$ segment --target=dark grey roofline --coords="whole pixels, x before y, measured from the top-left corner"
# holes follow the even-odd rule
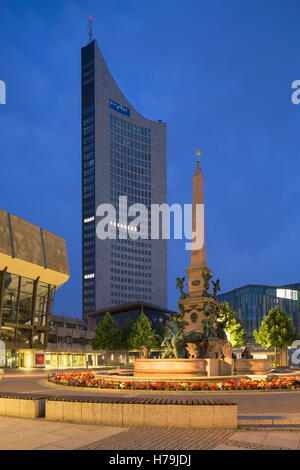
[[[249,284],[233,289],[233,290],[222,293],[217,296],[218,297],[225,295],[227,295],[237,291],[242,290],[246,288],[253,287],[258,287],[268,289],[272,289],[289,288],[291,289],[292,287],[300,283],[295,283],[293,284],[272,286],[264,285]],[[292,289],[300,291],[300,287],[299,289]]]
[[[149,310],[164,312],[162,313],[174,314],[179,313],[162,307],[147,303],[141,302],[134,302],[132,303],[124,304],[99,310],[95,312],[86,314],[89,317],[94,317],[101,316],[108,312],[112,315],[114,314],[126,312],[139,308],[145,308]]]
[[[94,38],[91,43],[89,43],[85,46],[82,47],[81,50],[85,49],[87,47],[92,43],[94,42],[102,59],[104,64],[112,79],[118,90],[122,96],[129,106],[134,109],[137,114],[144,119],[152,123],[157,124],[158,122],[162,124],[168,124],[164,121],[160,120],[156,120],[150,119],[142,115],[128,100],[125,95],[120,88],[117,83],[113,76],[113,75],[108,66],[106,63],[96,39]]]
[[[70,323],[84,323],[84,320],[80,318],[73,317],[62,315],[64,314],[59,315],[55,314],[52,314],[50,318],[50,321],[62,321]]]

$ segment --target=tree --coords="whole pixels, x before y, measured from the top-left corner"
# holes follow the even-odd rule
[[[153,347],[160,349],[166,333],[166,327],[162,318],[159,318],[158,320],[152,336],[153,342]]]
[[[130,347],[130,343],[134,328],[134,324],[131,318],[128,318],[125,324],[121,327],[119,332],[120,344],[120,348],[128,350]]]
[[[95,337],[92,342],[93,349],[98,350],[102,349],[106,351],[116,349],[118,348],[118,329],[117,322],[114,320],[109,312],[107,312],[104,317],[102,321],[98,324],[95,330]]]
[[[142,346],[146,346],[150,348],[155,346],[155,342],[152,336],[153,336],[152,323],[144,313],[142,313],[134,326],[133,331],[130,342],[130,347],[134,349],[141,349]]]
[[[245,345],[247,342],[247,336],[245,331],[242,325],[237,316],[236,312],[232,310],[227,302],[220,303],[218,314],[218,321],[222,323],[224,327],[225,331],[227,331],[230,337],[230,342],[234,348],[238,348]]]
[[[280,309],[278,305],[277,307],[271,309],[262,322],[259,331],[255,330],[254,335],[256,342],[262,345],[266,349],[275,348],[275,354],[277,348],[281,350],[286,347],[291,345],[296,338],[297,340],[297,335],[290,318],[285,311]]]

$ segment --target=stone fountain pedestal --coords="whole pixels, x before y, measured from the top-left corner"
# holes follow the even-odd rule
[[[179,379],[199,377],[199,378],[215,376],[230,376],[234,374],[234,365],[233,360],[205,358],[203,359],[136,359],[134,363],[134,376],[149,379]]]
[[[136,359],[134,363],[134,376],[146,379],[169,380],[180,380],[188,378],[199,378],[200,379],[214,377],[221,377],[256,375],[266,375],[271,368],[271,361],[267,359],[233,359],[229,358],[221,359],[206,358],[202,359]]]
[[[272,361],[269,359],[234,359],[234,375],[241,375],[245,374],[250,375],[265,375],[271,370],[272,366]]]

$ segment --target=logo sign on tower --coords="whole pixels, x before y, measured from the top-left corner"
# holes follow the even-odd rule
[[[130,117],[130,109],[118,103],[111,99],[109,99],[109,104],[110,108],[126,116]]]
[[[6,104],[6,85],[4,81],[0,80],[0,104]]]

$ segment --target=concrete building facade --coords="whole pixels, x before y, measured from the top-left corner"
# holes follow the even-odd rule
[[[26,365],[34,355],[35,365],[41,365],[44,359],[42,352],[47,344],[50,329],[49,325],[55,292],[61,286],[69,279],[69,268],[65,240],[58,236],[26,221],[4,211],[0,209],[0,339],[2,352],[0,366],[16,367]]]
[[[94,331],[88,329],[85,322],[81,319],[59,315],[52,315],[50,322],[50,331],[48,337],[48,343],[44,351],[45,359],[45,367],[50,369],[61,368],[85,368],[87,364],[92,365],[96,365],[96,355],[92,347],[91,342],[95,335]]]

